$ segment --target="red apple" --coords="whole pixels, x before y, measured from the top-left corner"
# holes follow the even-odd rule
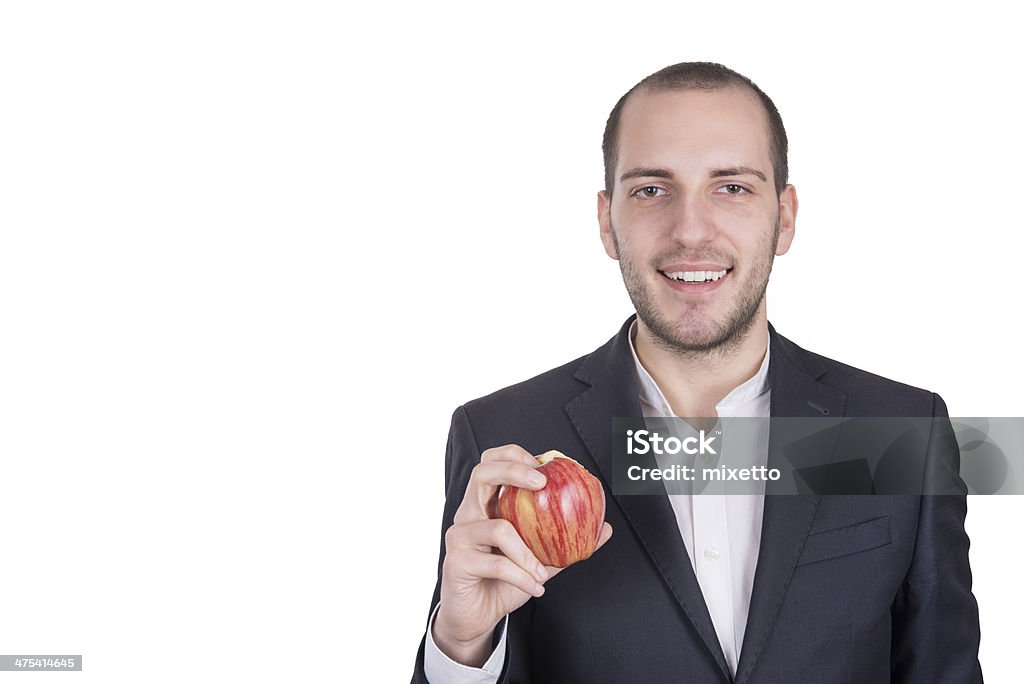
[[[603,525],[605,513],[605,495],[601,482],[576,461],[557,451],[549,451],[535,458],[541,464],[538,470],[548,478],[545,487],[536,491],[510,486],[503,487],[498,498],[498,515],[510,522],[539,561],[548,566],[563,567],[590,557],[596,548]]]

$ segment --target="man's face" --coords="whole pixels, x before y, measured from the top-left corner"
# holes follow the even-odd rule
[[[626,102],[620,123],[615,181],[612,197],[599,193],[599,218],[603,243],[609,256],[619,260],[625,284],[640,318],[659,344],[677,351],[699,352],[725,350],[740,342],[752,325],[765,318],[764,296],[774,257],[788,251],[794,233],[797,204],[795,190],[788,185],[780,197],[775,193],[766,116],[757,96],[741,88],[712,91],[635,92]]]

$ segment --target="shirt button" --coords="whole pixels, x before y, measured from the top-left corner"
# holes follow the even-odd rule
[[[713,547],[708,547],[710,548],[705,549],[703,554],[706,559],[710,561],[714,561],[720,558],[720,553],[718,549]]]

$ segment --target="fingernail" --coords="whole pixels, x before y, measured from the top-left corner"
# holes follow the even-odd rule
[[[536,583],[534,592],[535,596],[539,597],[539,596],[543,595],[544,591],[545,591],[543,586],[539,584],[537,584]]]
[[[549,573],[543,565],[539,564],[537,566],[536,574],[540,579],[542,581],[546,581],[549,577]]]
[[[546,481],[545,477],[540,473],[535,471],[531,471],[528,475],[527,478],[531,485],[532,484],[538,486],[544,485]]]

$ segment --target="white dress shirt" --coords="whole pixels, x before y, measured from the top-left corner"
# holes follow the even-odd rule
[[[717,494],[712,485],[699,495],[671,494],[669,498],[683,542],[702,592],[730,671],[735,675],[745,631],[756,566],[759,553],[764,501],[763,488],[760,494]],[[431,635],[436,608],[428,624],[424,660],[425,675],[431,684],[496,684],[505,655],[507,635],[507,619],[498,645],[482,668],[473,668],[454,662],[439,650]],[[765,352],[760,368],[755,375],[729,392],[715,408],[720,419],[744,417],[768,418],[770,414],[769,348]],[[645,418],[670,418],[675,416],[662,391],[637,357],[633,341],[637,326],[634,320],[629,337],[638,379],[640,405]],[[762,432],[751,446],[754,450],[752,461],[743,465],[767,465],[767,420]]]

